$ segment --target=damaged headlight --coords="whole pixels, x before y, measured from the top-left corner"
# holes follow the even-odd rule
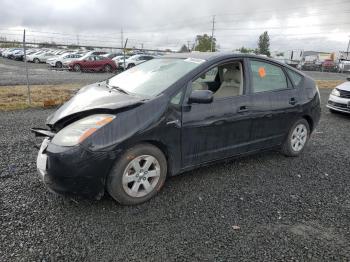
[[[115,117],[114,115],[104,114],[96,114],[84,118],[72,123],[61,130],[53,137],[52,143],[61,146],[73,146],[78,144],[82,142],[100,128],[107,124],[111,122]]]
[[[340,96],[340,92],[335,88],[334,88],[331,93],[332,95],[336,96]]]

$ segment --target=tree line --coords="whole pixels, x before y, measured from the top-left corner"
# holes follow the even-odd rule
[[[188,52],[193,51],[206,52],[210,52],[212,47],[213,52],[214,51],[218,51],[218,47],[216,38],[212,38],[212,37],[206,34],[202,35],[197,35],[196,37],[195,44],[191,47],[184,44],[180,49],[179,52]],[[270,38],[267,31],[265,31],[259,36],[256,48],[247,48],[243,46],[242,47],[235,50],[236,51],[238,51],[242,53],[251,53],[265,55],[269,57],[270,57]]]

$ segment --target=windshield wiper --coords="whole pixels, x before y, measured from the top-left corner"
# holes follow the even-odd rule
[[[129,93],[123,89],[117,86],[113,86],[109,85],[109,79],[107,79],[106,82],[107,87],[111,90],[116,90],[122,93],[130,95],[129,94],[131,93]]]

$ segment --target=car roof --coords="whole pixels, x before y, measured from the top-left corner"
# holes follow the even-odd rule
[[[275,59],[264,56],[257,55],[251,54],[247,54],[228,52],[191,52],[189,53],[175,53],[169,54],[159,57],[160,59],[165,58],[169,58],[188,59],[186,58],[202,59],[208,61],[213,60],[219,58],[225,59],[234,58],[257,58],[263,60],[272,62],[293,70],[293,71],[297,71],[293,68],[284,63],[281,62]],[[298,71],[298,73],[304,75],[302,72]]]
[[[277,60],[270,59],[265,56],[262,56],[250,54],[245,54],[229,52],[191,52],[189,53],[176,53],[164,55],[163,57],[168,58],[181,58],[185,59],[188,58],[193,58],[207,60],[207,61],[222,57],[222,58],[229,57],[235,58],[236,57],[247,57],[256,58],[274,61],[274,62]]]

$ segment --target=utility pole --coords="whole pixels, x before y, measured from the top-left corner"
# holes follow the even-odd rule
[[[125,69],[126,65],[126,61],[125,63],[126,57],[125,58],[126,54],[125,51],[127,45],[128,39],[129,38],[127,38],[124,45],[123,50],[123,69],[125,72],[126,68]]]
[[[77,44],[79,47],[79,34],[76,35],[77,40]]]
[[[190,41],[187,41],[187,44],[188,52],[190,52]]]
[[[211,42],[211,52],[213,52],[213,48],[214,42],[213,44],[214,39],[213,41],[214,36],[215,26],[215,14],[213,17],[212,23],[212,27]]]

